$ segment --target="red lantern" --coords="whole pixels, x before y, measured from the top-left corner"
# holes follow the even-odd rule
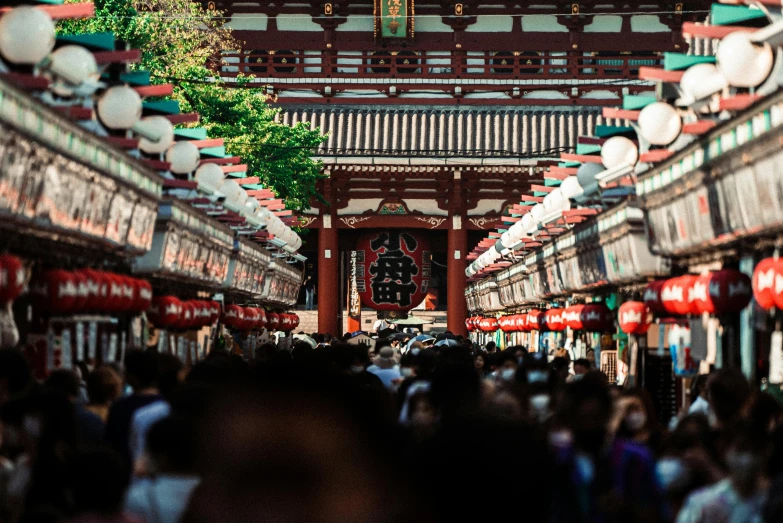
[[[195,308],[193,301],[189,300],[181,303],[181,314],[178,322],[173,326],[178,329],[188,330],[194,326]]]
[[[121,286],[122,295],[119,306],[119,310],[123,312],[130,311],[133,307],[136,293],[135,288],[135,283],[133,278],[127,276],[117,275],[119,281]]]
[[[244,307],[243,310],[244,316],[241,327],[241,330],[249,331],[255,329],[260,318],[260,314],[256,308],[252,307]]]
[[[182,311],[182,304],[179,299],[174,296],[159,296],[153,298],[147,311],[147,318],[154,326],[162,328],[167,328],[175,326],[179,322]]]
[[[220,318],[221,312],[221,307],[219,302],[213,300],[208,302],[210,310],[210,314],[209,321],[210,324],[214,324]]]
[[[699,315],[706,312],[711,314],[715,312],[715,307],[710,294],[710,282],[712,277],[712,273],[706,273],[696,278],[692,285],[688,290],[689,313]]]
[[[80,272],[86,277],[86,283],[88,295],[85,306],[86,310],[101,312],[105,311],[107,303],[109,290],[109,280],[103,272],[91,269],[86,269]]]
[[[752,285],[751,278],[742,272],[734,270],[722,270],[713,273],[710,288],[710,293],[717,312],[721,313],[732,312],[739,312],[747,306],[752,296]]]
[[[582,330],[583,326],[582,322],[581,315],[584,305],[582,304],[578,304],[566,308],[562,314],[565,325],[573,330]]]
[[[267,313],[267,325],[269,330],[272,331],[278,330],[280,319],[278,314],[272,311]]]
[[[661,299],[665,309],[669,314],[682,315],[687,315],[691,310],[689,299],[689,294],[693,286],[697,279],[695,275],[686,275],[666,280],[661,292]]]
[[[210,302],[199,300],[195,302],[196,309],[194,321],[195,327],[200,328],[210,324],[211,312]]]
[[[45,310],[52,313],[65,314],[73,311],[75,305],[77,300],[77,292],[76,279],[73,274],[67,271],[57,269],[45,271],[36,277],[36,282],[34,286],[35,292],[39,299],[39,305]]]
[[[85,310],[89,295],[88,289],[87,276],[81,271],[73,271],[72,274],[75,280],[76,288],[76,297],[72,312],[80,312]]]
[[[244,312],[243,308],[237,305],[232,304],[225,307],[222,320],[228,327],[233,328],[239,328],[241,325],[244,318]]]
[[[515,318],[516,330],[520,332],[527,332],[529,331],[527,323],[527,314],[520,314],[513,317]]]
[[[601,332],[610,328],[611,318],[611,314],[608,308],[603,303],[593,303],[584,305],[581,314],[581,319],[583,326],[583,330],[590,332]]]
[[[472,323],[472,318],[467,318],[465,321],[466,329],[470,332],[474,331],[473,330]]]
[[[359,287],[365,290],[359,292],[362,303],[375,310],[407,311],[417,306],[425,299],[429,286],[431,260],[429,243],[426,237],[417,232],[393,230],[366,232],[358,240],[356,249],[364,263],[360,278],[364,281]]]
[[[123,286],[122,277],[118,275],[110,273],[105,273],[105,275],[108,280],[108,294],[106,310],[113,312],[121,311],[124,301]]]
[[[264,329],[268,327],[268,318],[266,313],[264,309],[260,308],[258,309],[259,313],[259,317],[258,326],[257,328],[260,330]]]
[[[10,301],[14,301],[21,293],[24,287],[26,276],[25,270],[21,259],[15,256],[6,254],[0,255],[0,303],[6,303]]]
[[[479,325],[480,329],[484,332],[494,332],[498,330],[499,326],[497,318],[491,317],[481,318]]]
[[[761,307],[768,310],[774,307],[782,308],[783,302],[783,259],[767,258],[759,262],[754,271],[752,282],[754,297]]]
[[[292,330],[296,329],[300,324],[300,318],[296,313],[292,313],[294,314],[291,314],[292,320]]]
[[[542,330],[543,324],[545,323],[544,316],[545,316],[543,312],[534,308],[533,310],[528,311],[527,316],[527,325],[529,330]]]
[[[627,334],[636,334],[638,335],[645,334],[648,330],[652,321],[651,312],[647,306],[642,302],[631,301],[621,305],[618,311],[618,319],[621,330]]]
[[[153,297],[152,286],[148,281],[141,279],[134,279],[134,295],[133,304],[131,308],[131,311],[138,314],[148,309]]]
[[[662,296],[663,287],[668,280],[657,280],[648,284],[643,296],[643,301],[648,308],[653,312],[657,314],[665,314],[667,311],[663,303]]]
[[[499,328],[504,332],[509,332],[513,330],[513,326],[512,322],[509,321],[511,317],[507,316],[502,316],[498,321]]]
[[[563,318],[564,309],[550,309],[545,312],[546,323],[549,330],[559,332],[565,330],[566,324]]]
[[[280,330],[286,332],[290,332],[293,327],[293,322],[290,314],[284,313],[280,315]]]

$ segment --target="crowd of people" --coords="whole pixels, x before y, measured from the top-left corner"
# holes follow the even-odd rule
[[[250,360],[218,349],[188,369],[176,357],[151,350],[127,350],[122,366],[79,363],[72,369],[54,371],[43,381],[34,379],[21,351],[0,350],[0,522],[140,522],[157,523],[230,521],[351,523],[484,521],[510,517],[532,522],[769,523],[783,521],[783,408],[773,397],[755,389],[737,369],[719,370],[695,380],[691,403],[673,423],[659,419],[645,390],[614,387],[590,362],[516,348],[476,347],[470,340],[444,333],[434,339],[400,344],[381,338],[371,346],[315,334],[318,346],[299,341],[286,351],[271,343],[258,347]]]

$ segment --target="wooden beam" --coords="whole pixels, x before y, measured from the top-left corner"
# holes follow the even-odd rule
[[[581,155],[569,153],[561,153],[562,160],[567,161],[586,163],[602,163],[601,157],[593,155]]]
[[[103,51],[92,53],[98,65],[104,65],[114,63],[137,63],[141,61],[141,50],[132,49],[134,50],[118,51]]]
[[[159,85],[141,86],[133,88],[141,97],[147,97],[168,96],[173,93],[173,84],[161,84]]]
[[[202,159],[199,163],[199,165],[210,163],[213,163],[219,165],[235,164],[240,162],[241,158],[237,156],[221,158],[212,158]]]
[[[166,118],[173,124],[194,123],[199,121],[199,117],[198,113],[186,113],[184,114],[176,114],[162,115]]]
[[[679,83],[684,75],[684,71],[670,71],[660,68],[643,66],[639,68],[639,79],[644,80],[671,83]]]
[[[742,26],[731,26],[703,25],[690,22],[684,22],[682,28],[682,34],[711,39],[721,39],[730,34],[736,32],[743,32],[752,33],[757,31],[757,28],[746,27]]]
[[[94,4],[90,2],[88,3],[78,3],[58,5],[36,5],[35,7],[47,13],[54,20],[85,18],[92,18],[95,13]],[[0,15],[1,15],[13,9],[13,7],[4,7],[0,9]]]
[[[633,110],[627,110],[616,108],[604,107],[602,110],[603,118],[614,118],[627,119],[633,121],[637,121],[639,117],[641,111]]]

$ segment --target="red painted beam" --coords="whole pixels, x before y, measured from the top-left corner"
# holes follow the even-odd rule
[[[138,148],[139,140],[137,139],[129,138],[114,136],[103,137],[105,140],[116,147],[123,149],[129,150]]]
[[[601,157],[593,155],[583,155],[568,153],[562,153],[560,158],[564,161],[572,162],[591,163],[602,163]]]
[[[168,162],[146,158],[143,158],[142,161],[144,163],[149,167],[155,170],[160,171],[169,171],[171,166],[172,165]]]
[[[531,190],[535,191],[536,192],[546,192],[548,193],[553,191],[557,188],[553,186],[546,186],[534,184],[531,184]]]
[[[193,189],[197,189],[197,182],[184,180],[172,179],[163,179],[163,188],[174,188]]]
[[[564,173],[554,172],[547,172],[544,176],[545,179],[562,180],[564,180],[570,176],[570,175]]]
[[[210,163],[213,163],[218,165],[233,164],[241,162],[241,158],[237,156],[221,158],[212,158],[204,159],[200,161],[199,165]]]
[[[684,124],[682,128],[682,132],[686,134],[699,135],[703,134],[707,132],[716,127],[717,123],[713,121],[709,120],[702,120],[685,124]]]
[[[662,161],[668,158],[674,154],[674,152],[666,149],[660,150],[654,150],[644,153],[639,156],[639,161],[646,163],[654,163]]]
[[[739,94],[732,97],[720,99],[719,104],[720,110],[737,111],[743,110],[749,107],[754,103],[762,98],[760,95],[743,94]]]
[[[47,13],[53,20],[84,18],[90,18],[94,16],[95,11],[93,3],[73,3],[75,4],[53,5],[37,5],[35,7]],[[13,7],[0,8],[0,15],[5,13],[13,9]]]
[[[20,88],[28,90],[46,90],[50,84],[49,80],[43,77],[13,72],[0,74],[0,78]]]
[[[643,66],[639,68],[639,78],[643,80],[664,82],[671,83],[679,83],[684,75],[684,71],[670,71],[660,68]]]
[[[61,106],[52,108],[69,118],[76,120],[87,120],[91,119],[93,114],[92,109],[83,107],[73,106],[65,107]]]
[[[627,119],[633,121],[637,121],[639,117],[641,111],[635,110],[626,110],[618,108],[604,107],[602,110],[603,117],[608,118],[614,118]]]
[[[147,97],[170,96],[173,92],[173,84],[161,84],[157,85],[143,86],[135,87],[134,90],[142,97]]]
[[[721,26],[709,25],[711,26],[702,25],[691,22],[684,22],[682,28],[682,34],[705,38],[717,39],[721,39],[734,32],[745,32],[752,33],[758,30],[755,28],[740,26]]]
[[[133,49],[134,50],[116,51],[107,51],[95,52],[93,54],[98,65],[104,65],[114,63],[137,63],[141,61],[141,51]]]
[[[249,196],[254,197],[260,200],[267,200],[275,198],[276,195],[271,190],[267,189],[255,189],[253,190],[248,190],[247,193]]]
[[[173,124],[192,123],[198,122],[200,117],[199,117],[198,113],[188,113],[184,114],[180,114],[162,115],[166,118]]]
[[[232,165],[222,166],[221,169],[222,169],[224,173],[239,172],[246,172],[247,170],[247,165],[245,164],[240,164],[238,165]]]
[[[212,138],[214,139],[196,140],[190,140],[191,143],[200,149],[202,148],[219,147],[224,145],[224,139],[220,138]],[[228,171],[223,170],[227,173]]]

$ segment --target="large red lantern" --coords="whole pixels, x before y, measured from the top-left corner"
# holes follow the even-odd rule
[[[292,315],[291,313],[292,319],[292,330],[296,329],[300,324],[300,318],[297,313],[293,313]]]
[[[648,331],[652,320],[651,313],[649,309],[643,302],[631,301],[622,304],[618,311],[618,322],[623,333],[630,334],[635,334],[639,335],[644,334]]]
[[[710,284],[712,273],[706,273],[696,278],[692,285],[688,291],[689,312],[695,315],[699,315],[706,312],[711,314],[715,312],[715,307],[710,294]]]
[[[130,311],[133,307],[136,293],[135,290],[135,283],[133,278],[126,276],[118,276],[122,291],[122,297],[120,301],[119,310],[125,312]]]
[[[284,332],[289,332],[293,327],[293,323],[290,314],[286,313],[282,313],[280,316],[280,330]]]
[[[86,283],[88,295],[85,306],[87,310],[99,312],[104,312],[106,309],[109,290],[109,280],[105,272],[90,269],[86,269],[80,272],[86,277]]]
[[[599,303],[591,303],[584,306],[581,313],[581,319],[583,326],[583,330],[590,332],[601,332],[610,328],[611,322],[611,313],[606,305]]]
[[[76,289],[76,296],[72,311],[73,312],[80,312],[85,310],[89,295],[87,277],[82,271],[72,271],[72,275],[75,281]]]
[[[231,328],[240,328],[241,325],[244,318],[244,309],[237,305],[232,304],[225,307],[222,320],[224,324]]]
[[[194,302],[195,306],[194,327],[200,328],[210,324],[211,314],[211,308],[209,302],[200,300]]]
[[[754,271],[752,282],[753,293],[756,300],[763,309],[770,309],[774,307],[780,307],[783,303],[783,259],[767,258],[759,262]]]
[[[174,296],[159,296],[153,298],[147,312],[147,318],[151,323],[157,327],[166,328],[175,326],[179,322],[182,311],[182,304],[179,299]]]
[[[267,323],[269,331],[274,331],[278,330],[280,319],[278,314],[271,311],[267,313]]]
[[[472,317],[470,317],[466,319],[465,322],[466,327],[469,332],[473,332],[474,328],[473,329]]]
[[[499,328],[504,332],[511,332],[513,329],[513,322],[509,320],[512,318],[509,316],[502,316],[498,321]]]
[[[545,322],[544,317],[544,312],[534,309],[527,312],[527,326],[529,330],[542,330],[543,326]]]
[[[122,277],[118,275],[110,273],[104,273],[108,281],[108,293],[106,309],[111,312],[117,312],[122,310],[124,299],[124,291]]]
[[[186,330],[194,327],[195,323],[195,311],[196,307],[193,301],[189,300],[181,303],[181,313],[179,321],[173,326],[176,328]]]
[[[692,287],[698,278],[693,275],[686,275],[669,279],[664,284],[661,293],[661,298],[665,309],[669,314],[680,315],[688,315],[691,311],[689,296]]]
[[[363,234],[357,242],[358,261],[357,267],[359,294],[363,304],[375,310],[407,311],[419,305],[425,298],[428,290],[431,270],[431,253],[428,240],[419,233],[410,231],[387,230]]]
[[[243,322],[242,320],[241,330],[249,331],[255,329],[260,318],[260,314],[256,308],[252,307],[244,307],[243,311],[244,315]]]
[[[0,303],[4,303],[15,300],[21,293],[24,287],[26,276],[25,270],[21,259],[15,256],[6,254],[0,255]]]
[[[700,276],[695,282],[689,295],[691,303],[691,313],[698,314],[705,313],[719,313],[738,312],[745,308],[751,299],[752,289],[751,278],[739,271],[733,270],[722,270]]]
[[[550,309],[545,312],[546,324],[549,330],[557,332],[565,330],[566,324],[563,318],[563,309]]]
[[[516,330],[520,332],[528,332],[529,330],[527,322],[527,314],[520,314],[513,317],[515,318]]]
[[[663,288],[668,280],[656,280],[648,284],[643,295],[643,301],[648,308],[653,312],[657,314],[665,314],[667,311],[663,303],[662,294]]]

